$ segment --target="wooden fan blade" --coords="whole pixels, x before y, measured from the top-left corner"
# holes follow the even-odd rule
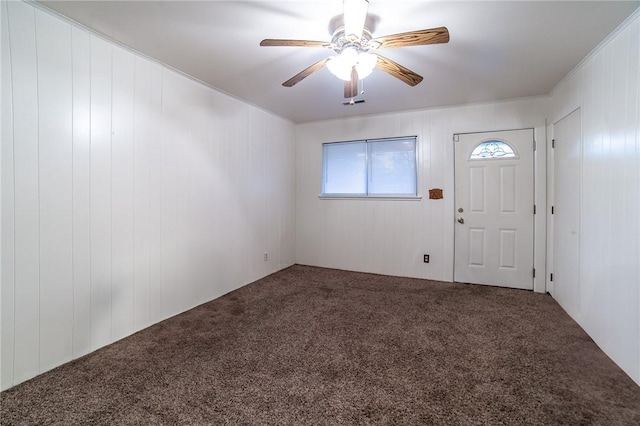
[[[344,98],[355,98],[358,94],[358,75],[355,66],[352,69],[351,80],[344,83]]]
[[[423,45],[445,43],[449,42],[449,33],[446,27],[435,28],[413,31],[386,36],[381,37],[371,40],[370,43],[372,47],[381,49]]]
[[[420,83],[423,79],[423,77],[395,62],[387,58],[380,55],[375,55],[379,58],[375,67],[399,79],[409,85],[414,86]]]
[[[300,40],[276,39],[265,39],[260,42],[260,46],[278,46],[301,47],[324,47],[328,48],[333,45],[329,42],[320,41]]]
[[[325,58],[313,64],[283,83],[282,85],[286,87],[291,87],[299,82],[314,72],[320,69],[324,66],[328,59],[329,58]]]

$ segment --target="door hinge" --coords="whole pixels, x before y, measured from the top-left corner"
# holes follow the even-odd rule
[[[554,281],[554,277],[552,272],[550,275],[550,281],[553,282]]]
[[[554,212],[554,206],[551,206],[551,213],[553,216]]]
[[[537,212],[537,208],[535,204],[534,203],[533,210],[533,211],[534,216]]]
[[[555,139],[552,139],[552,148],[555,148]]]
[[[458,142],[459,140],[459,136],[458,134],[454,134],[453,136],[453,140],[454,142]]]
[[[534,267],[533,269],[533,272],[532,275],[534,279],[536,275],[536,271]]]
[[[535,140],[533,142],[533,150],[535,151],[537,148],[537,144]]]

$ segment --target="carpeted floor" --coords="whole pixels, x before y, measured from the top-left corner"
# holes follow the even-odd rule
[[[363,424],[550,425],[640,425],[640,388],[615,365],[548,295],[516,290],[364,274],[296,265],[256,282],[1,393],[1,424],[111,425],[130,424],[216,424],[355,425]]]

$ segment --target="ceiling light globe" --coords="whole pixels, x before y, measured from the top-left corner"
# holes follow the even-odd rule
[[[338,55],[330,58],[327,63],[327,67],[332,74],[342,80],[347,81],[351,81],[352,68],[355,66],[359,79],[363,79],[370,75],[375,67],[377,62],[377,56],[366,52],[358,52],[354,47],[347,47]]]
[[[339,55],[330,58],[326,65],[330,72],[335,76],[344,81],[351,81],[351,76],[352,68],[357,64],[359,56],[355,48],[351,47],[347,47],[341,51]]]
[[[329,59],[326,64],[327,67],[332,74],[338,78],[345,81],[351,81],[351,68],[345,62],[340,59],[340,56],[334,56]]]
[[[358,74],[359,79],[363,79],[370,75],[375,67],[377,63],[377,56],[366,52],[361,52],[358,56],[358,61],[356,65],[356,70]]]
[[[356,48],[352,47],[345,47],[341,52],[339,56],[347,63],[352,66],[355,65],[358,60],[358,56],[359,56],[357,51]]]

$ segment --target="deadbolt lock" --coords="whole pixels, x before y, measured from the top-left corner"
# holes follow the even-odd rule
[[[456,210],[460,213],[463,213],[464,209],[461,207]]]

